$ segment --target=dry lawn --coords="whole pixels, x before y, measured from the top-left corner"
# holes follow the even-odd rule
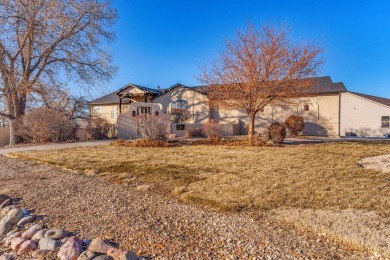
[[[390,175],[379,171],[363,169],[357,165],[360,159],[390,152],[390,145],[386,143],[357,143],[334,143],[276,147],[235,147],[213,146],[194,146],[159,148],[103,147],[90,147],[51,151],[32,151],[15,154],[14,156],[57,165],[66,168],[100,176],[116,182],[132,182],[151,183],[166,192],[177,194],[184,200],[198,202],[229,210],[256,209],[268,210],[283,207],[322,209],[345,209],[349,208],[367,210],[390,216]]]

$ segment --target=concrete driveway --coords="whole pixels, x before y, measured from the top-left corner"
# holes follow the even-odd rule
[[[68,143],[52,144],[40,145],[32,146],[18,147],[4,148],[0,149],[0,155],[17,152],[28,151],[33,151],[31,150],[39,151],[50,150],[63,149],[79,147],[96,146],[108,145],[113,141],[111,140],[104,140],[102,141],[94,141],[82,142]]]

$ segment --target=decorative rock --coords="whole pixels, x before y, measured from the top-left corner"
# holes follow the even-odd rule
[[[118,260],[138,260],[139,258],[134,253],[130,252],[126,252],[120,256]]]
[[[95,260],[112,260],[113,258],[109,256],[105,255],[102,255],[98,256],[92,259]]]
[[[22,243],[26,241],[26,240],[20,237],[15,237],[17,238],[13,238],[11,241],[11,247],[15,252],[18,251]]]
[[[43,239],[39,240],[39,249],[44,250],[50,250],[48,251],[54,250],[60,246],[60,241],[49,238],[41,238]]]
[[[10,210],[6,215],[3,220],[10,223],[11,224],[15,224],[22,218],[24,214],[23,213],[20,209],[14,208],[15,209]]]
[[[87,250],[87,251],[82,252],[80,256],[79,256],[77,260],[92,260],[96,255],[96,253],[92,251]]]
[[[12,224],[8,222],[0,222],[0,236],[6,235],[10,230],[11,232],[12,226]]]
[[[0,256],[0,260],[15,260],[17,259],[17,255],[14,253],[7,253],[9,254],[5,254]]]
[[[113,259],[117,260],[121,257],[120,256],[127,252],[117,248],[111,248],[107,250],[107,255],[112,257]]]
[[[17,254],[20,255],[27,255],[31,253],[32,252],[37,249],[37,243],[35,241],[31,240],[28,240],[24,242],[20,245],[19,251],[18,249]]]
[[[2,217],[6,215],[7,215],[7,213],[13,209],[17,209],[19,208],[15,205],[10,205],[8,206],[7,206],[2,209],[1,208],[0,216]]]
[[[82,243],[80,239],[76,236],[68,239],[67,242],[62,245],[57,255],[57,257],[61,259],[62,260],[77,260],[82,250]]]
[[[47,253],[49,251],[45,250],[43,250],[37,249],[39,250],[35,250],[31,255],[33,258],[38,259],[43,259]]]
[[[11,197],[5,194],[0,194],[0,203],[5,202],[3,201],[11,199]]]
[[[88,248],[88,250],[93,251],[97,253],[99,253],[106,254],[108,250],[109,249],[113,247],[108,241],[103,240],[99,238],[97,239],[93,239],[89,245]]]
[[[39,224],[36,224],[32,226],[22,234],[22,238],[30,239],[33,238],[34,235],[43,228],[43,226]]]
[[[51,230],[47,230],[45,234],[45,238],[58,239],[63,239],[67,234],[67,232],[65,230],[61,229],[49,229]]]
[[[11,199],[8,199],[4,200],[4,201],[0,203],[0,210],[12,204],[12,200]]]
[[[46,230],[39,230],[37,233],[36,232],[32,238],[33,240],[38,241],[43,238],[45,237]]]
[[[35,216],[25,216],[27,217],[23,217],[17,224],[17,226],[23,226],[34,221],[35,220]]]
[[[21,232],[17,232],[13,233],[7,237],[4,243],[5,246],[8,247],[9,247],[11,243],[13,238],[19,237],[21,234]]]

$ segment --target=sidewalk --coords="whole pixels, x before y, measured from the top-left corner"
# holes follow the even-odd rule
[[[111,144],[112,140],[104,140],[102,141],[94,141],[82,142],[66,143],[56,144],[38,145],[34,146],[16,147],[0,149],[0,155],[2,155],[10,153],[26,151],[34,151],[32,150],[39,151],[50,150],[63,149],[79,147],[98,146]]]

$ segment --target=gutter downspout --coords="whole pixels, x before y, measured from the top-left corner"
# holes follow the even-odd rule
[[[338,130],[338,136],[341,137],[341,92],[339,92],[339,115]]]

